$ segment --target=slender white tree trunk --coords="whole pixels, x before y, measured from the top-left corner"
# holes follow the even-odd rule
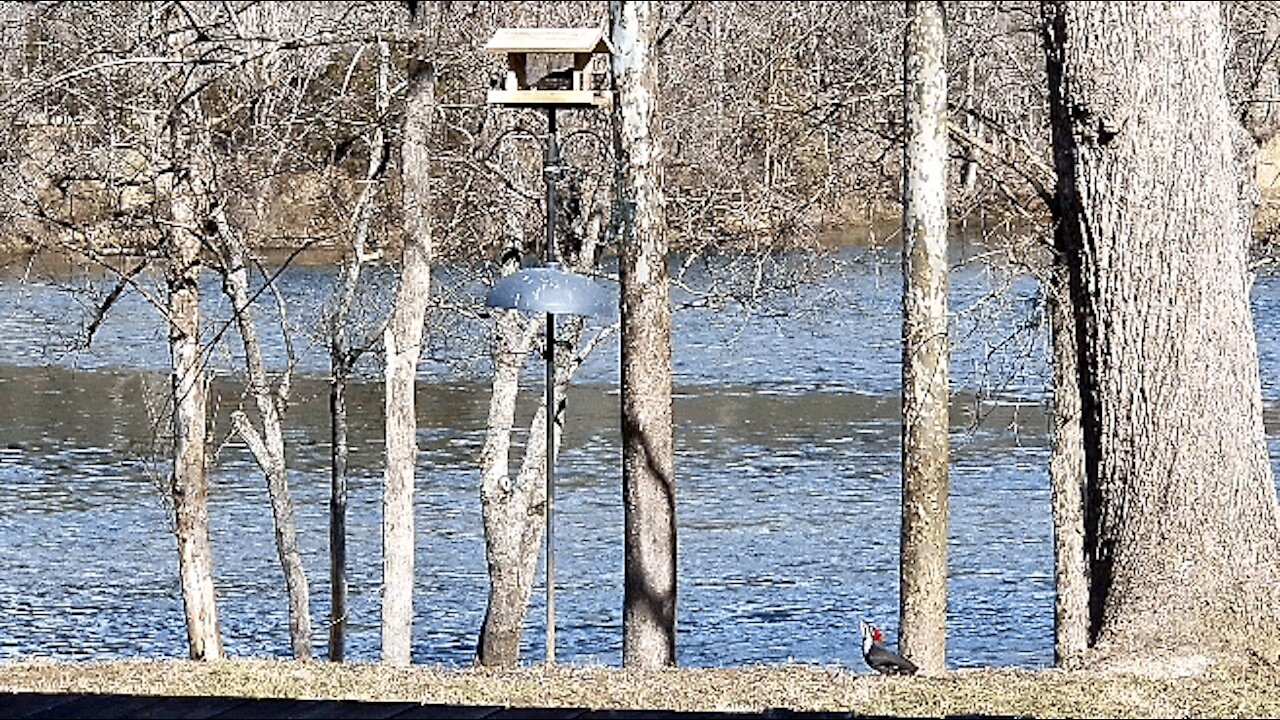
[[[659,147],[656,135],[657,59],[654,52],[659,9],[656,2],[615,0],[609,4],[612,42],[617,50],[611,61],[615,94],[613,126],[618,177],[620,228],[622,433],[624,525],[624,555],[623,664],[628,667],[653,668],[676,664],[676,507],[672,420],[671,313],[666,263],[667,243],[659,174]]]
[[[160,179],[160,192],[168,198],[170,221],[165,230],[168,333],[173,401],[173,468],[169,483],[174,509],[174,526],[179,552],[179,575],[182,591],[190,657],[197,660],[215,660],[223,657],[209,536],[207,460],[207,405],[208,387],[200,341],[200,284],[202,268],[198,208],[203,195],[186,169],[195,145],[190,108],[184,105],[175,108],[170,119],[170,157],[166,159],[177,168]],[[175,32],[171,40],[174,53],[181,58],[188,35]],[[185,83],[176,94],[186,95]]]
[[[168,230],[168,260],[166,269],[173,406],[174,459],[170,488],[175,513],[175,529],[179,552],[179,572],[183,596],[190,657],[197,660],[221,659],[223,655],[213,576],[213,559],[209,538],[206,426],[208,387],[200,341],[199,287],[201,270],[199,237],[192,230],[198,226],[194,218],[192,191],[184,179],[170,190],[170,211],[173,224]]]
[[[417,454],[416,431],[415,379],[423,343],[426,310],[429,299],[431,254],[428,140],[434,108],[434,67],[418,62],[409,80],[401,152],[402,201],[404,217],[404,244],[400,278],[389,324],[384,333],[385,357],[385,436],[386,464],[383,489],[383,554],[382,657],[385,664],[406,665],[410,662],[413,608],[414,554],[414,480]]]
[[[261,425],[261,432],[241,410],[232,413],[233,426],[249,447],[266,479],[273,518],[274,538],[279,562],[284,573],[288,606],[290,642],[295,659],[312,658],[309,591],[297,538],[295,509],[288,484],[281,408],[286,398],[289,370],[286,369],[278,387],[273,387],[268,378],[255,323],[255,314],[251,302],[247,268],[248,250],[235,232],[227,225],[225,216],[218,212],[217,224],[232,266],[224,269],[225,292],[231,300],[244,351],[249,391],[254,400]]]
[[[903,224],[902,507],[900,575],[901,652],[927,674],[945,671],[947,588],[947,537],[949,444],[949,353],[947,307],[947,225],[946,44],[942,3],[910,1],[906,3],[908,22],[904,52],[906,139],[904,165]]]

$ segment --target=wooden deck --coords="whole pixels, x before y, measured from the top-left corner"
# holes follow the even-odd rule
[[[760,718],[794,718],[798,720],[821,720],[861,717],[850,712],[820,713],[775,709],[757,713],[705,712],[678,712],[655,710],[598,710],[567,708],[512,708],[489,706],[427,705],[408,702],[376,702],[258,699],[219,697],[178,697],[111,695],[67,695],[24,693],[12,694],[0,693],[0,718],[19,718],[33,720],[49,718],[188,718],[192,719],[259,718],[266,720],[284,718],[437,719],[473,720],[486,719],[504,720],[518,718],[559,720],[577,718],[592,720],[689,719],[724,720]]]

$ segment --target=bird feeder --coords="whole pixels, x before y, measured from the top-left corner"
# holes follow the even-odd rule
[[[519,107],[607,107],[611,101],[607,72],[600,58],[607,58],[612,52],[611,44],[600,29],[586,28],[500,28],[486,45],[486,50],[506,56],[508,70],[500,88],[490,89],[486,101],[491,104]]]
[[[616,294],[592,280],[562,269],[556,258],[556,180],[562,172],[556,116],[559,108],[607,108],[611,103],[607,71],[596,58],[609,58],[613,49],[601,30],[586,28],[499,28],[485,49],[506,55],[508,69],[502,87],[488,91],[488,104],[505,106],[544,108],[549,119],[543,169],[546,188],[546,222],[545,267],[522,270],[499,281],[486,295],[486,306],[546,313],[546,434],[545,570],[546,574],[546,661],[549,666],[555,663],[555,562],[554,558],[555,432],[558,405],[555,396],[556,314],[591,316],[608,315],[616,306]]]

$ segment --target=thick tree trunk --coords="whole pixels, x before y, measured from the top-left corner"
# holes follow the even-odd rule
[[[1252,180],[1240,177],[1239,130],[1228,106],[1224,84],[1224,32],[1218,3],[1127,3],[1048,3],[1044,11],[1055,157],[1059,244],[1068,250],[1077,333],[1087,489],[1085,545],[1089,557],[1091,660],[1150,671],[1186,669],[1218,658],[1257,655],[1273,662],[1280,654],[1280,514],[1262,424],[1259,371],[1249,300],[1250,207],[1240,193]],[[1180,660],[1152,667],[1154,659]]]
[[[498,311],[492,332],[494,370],[484,446],[480,456],[481,502],[489,585],[486,608],[477,643],[477,664],[490,667],[516,667],[519,660],[524,621],[532,591],[544,525],[545,482],[526,484],[521,474],[512,479],[510,461],[520,374],[539,329],[538,324],[516,311]],[[503,278],[520,270],[524,249],[524,216],[518,211],[524,194],[513,189],[508,194],[512,209],[504,219],[507,226],[501,269]],[[498,159],[512,167],[512,175],[520,175],[525,167],[534,167],[534,158],[523,158],[520,145],[508,139],[499,142]],[[546,424],[540,412],[525,443],[525,459],[534,451],[544,454],[545,439],[536,441],[531,435]]]
[[[481,501],[490,587],[477,650],[477,662],[490,667],[514,667],[519,663],[520,644],[538,563],[538,552],[545,532],[546,422],[545,396],[529,427],[520,469],[513,480],[510,471],[510,451],[520,371],[535,340],[545,329],[544,317],[525,319],[519,312],[511,311],[500,313],[494,327],[494,374],[484,448],[481,454]],[[602,216],[605,208],[583,196],[600,197],[602,193],[585,193],[573,183],[562,183],[558,193],[563,205],[584,211],[570,223],[576,231],[567,243],[568,267],[583,273],[593,269],[601,237]],[[560,400],[552,449],[558,450],[566,418],[566,392],[578,368],[602,335],[579,348],[584,326],[580,317],[561,321],[556,340],[560,346],[580,349],[576,354],[561,352],[556,354],[555,395]],[[512,239],[504,255],[503,275],[519,271],[522,244],[518,240],[522,218],[515,212],[508,219]],[[507,147],[503,153],[517,156],[519,148]]]
[[[906,140],[904,161],[903,246],[902,507],[900,574],[901,652],[927,674],[945,671],[947,588],[947,535],[949,444],[949,349],[947,320],[947,173],[945,38],[942,6],[937,2],[907,2],[908,25],[904,50]]]
[[[384,333],[385,357],[385,437],[386,459],[383,494],[383,554],[382,661],[394,665],[408,665],[410,661],[413,610],[414,552],[413,496],[417,449],[416,440],[415,377],[421,354],[430,284],[431,239],[429,221],[429,163],[428,140],[434,106],[434,67],[416,61],[409,81],[401,149],[401,174],[404,221],[404,245],[401,271],[390,322]]]
[[[654,53],[658,13],[656,2],[615,0],[609,4],[611,35],[616,51],[611,63],[615,95],[613,125],[618,179],[620,226],[622,450],[624,518],[624,556],[623,665],[649,669],[675,664],[676,622],[676,507],[672,427],[671,313],[666,262],[667,247],[658,170],[659,151],[655,135],[657,88],[657,60]]]
[[[1061,667],[1072,667],[1088,648],[1088,600],[1089,590],[1084,540],[1085,474],[1083,441],[1081,435],[1080,400],[1074,311],[1069,294],[1068,271],[1062,254],[1057,252],[1051,274],[1047,297],[1051,334],[1053,365],[1052,447],[1050,463],[1051,504],[1054,530],[1055,586],[1055,663]]]
[[[199,286],[201,273],[200,240],[194,229],[199,227],[194,209],[195,201],[189,178],[178,179],[168,189],[172,224],[167,229],[167,257],[166,274],[173,401],[174,462],[170,485],[179,555],[179,571],[191,660],[220,660],[223,655],[213,576],[213,560],[209,539],[207,462],[206,451],[207,385],[200,342]],[[181,138],[188,133],[178,130],[176,142],[187,142]],[[174,118],[184,115],[180,109]]]

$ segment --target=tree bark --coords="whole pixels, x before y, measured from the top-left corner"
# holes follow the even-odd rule
[[[1255,655],[1273,662],[1280,654],[1280,513],[1263,431],[1258,361],[1249,301],[1251,275],[1246,263],[1253,209],[1242,193],[1253,181],[1241,176],[1242,132],[1230,112],[1224,84],[1224,32],[1218,3],[1053,3],[1044,8],[1057,191],[1058,245],[1066,249],[1076,321],[1086,480],[1085,546],[1089,562],[1091,660],[1098,664],[1148,670],[1197,668],[1215,660]]]
[[[348,438],[348,413],[346,399],[349,371],[344,364],[331,361],[330,395],[329,399],[331,426],[331,467],[329,513],[329,557],[331,593],[328,640],[328,661],[341,663],[345,658],[345,642],[348,619],[349,589],[347,574],[346,517],[347,512],[349,443]]]
[[[947,535],[949,445],[949,348],[947,322],[947,164],[945,38],[943,11],[940,2],[906,2],[908,22],[904,51],[906,144],[904,157],[903,246],[902,505],[900,576],[901,652],[927,674],[945,671],[947,587]]]
[[[289,370],[285,371],[277,386],[273,387],[267,376],[250,295],[248,273],[249,251],[241,238],[230,227],[224,213],[219,209],[213,212],[214,223],[222,240],[227,265],[224,269],[224,292],[232,303],[236,325],[242,340],[249,391],[254,400],[261,424],[260,433],[243,411],[232,412],[233,424],[238,434],[244,439],[266,479],[273,518],[274,538],[279,562],[284,573],[288,606],[290,643],[295,659],[311,659],[309,591],[297,538],[295,510],[288,484],[283,432],[282,407],[286,401]]]
[[[1054,537],[1055,581],[1054,647],[1056,664],[1061,667],[1074,667],[1088,647],[1088,604],[1089,588],[1084,541],[1085,476],[1084,449],[1081,434],[1080,395],[1075,328],[1075,312],[1070,298],[1068,271],[1063,254],[1058,252],[1052,267],[1047,296],[1053,357],[1052,444],[1049,470]]]
[[[510,471],[510,453],[519,375],[530,349],[545,326],[542,317],[525,319],[518,311],[501,312],[494,326],[494,374],[484,448],[481,454],[481,501],[490,587],[477,650],[477,662],[488,667],[514,667],[519,663],[520,643],[537,568],[538,552],[545,532],[546,422],[545,395],[528,428],[521,465],[513,480]],[[570,225],[579,231],[570,239],[567,265],[580,273],[594,269],[601,239],[603,207],[589,200],[603,193],[584,193],[581,188],[568,182],[557,192],[564,206],[581,209]],[[577,349],[577,354],[562,352],[556,354],[555,392],[558,402],[553,448],[558,451],[566,419],[566,392],[578,368],[603,336],[603,332],[579,348],[585,325],[581,318],[569,317],[560,322],[557,339],[560,346]],[[519,270],[520,242],[510,242],[502,271],[505,276]],[[519,236],[519,215],[508,217],[513,237]]]
[[[349,447],[346,393],[353,366],[363,352],[363,347],[353,349],[348,326],[366,256],[370,224],[376,195],[380,190],[385,169],[386,139],[380,119],[367,138],[369,155],[364,184],[356,201],[352,222],[351,254],[343,263],[334,291],[335,302],[332,316],[328,318],[328,340],[330,360],[331,475],[329,509],[330,524],[329,531],[331,600],[328,643],[328,659],[333,662],[343,662],[348,618],[348,596],[346,525]],[[378,119],[385,116],[389,106],[388,78],[390,62],[390,48],[387,42],[379,40],[375,103]]]
[[[489,412],[489,430],[482,456],[482,499],[490,589],[478,647],[477,662],[488,667],[513,667],[519,663],[520,641],[532,591],[540,547],[545,531],[546,403],[542,401],[530,423],[521,466],[513,482],[508,469],[515,404],[520,366],[542,325],[541,318],[522,321],[513,310],[499,320],[498,349],[495,354],[495,377]],[[553,448],[558,451],[562,440],[566,414],[565,396],[573,376],[594,344],[590,343],[578,353],[557,353],[554,382],[557,402]],[[584,323],[580,317],[568,317],[561,324],[558,341],[574,349],[580,344]]]
[[[174,508],[174,527],[179,553],[179,577],[182,590],[190,659],[196,660],[216,660],[224,657],[217,607],[212,554],[209,537],[207,458],[207,408],[208,386],[200,340],[200,283],[202,270],[199,201],[205,195],[188,169],[193,153],[195,137],[189,102],[175,107],[169,119],[169,159],[175,170],[159,177],[160,194],[167,200],[170,222],[165,225],[167,310],[173,404],[172,424],[174,451],[170,490]],[[193,36],[187,32],[170,35],[171,50],[181,58]],[[175,97],[186,97],[190,77],[185,75],[183,84],[176,90]]]
[[[544,527],[542,505],[545,500],[545,482],[523,482],[520,475],[515,483],[510,476],[509,463],[520,370],[537,330],[537,324],[522,319],[517,311],[507,311],[500,314],[495,328],[494,377],[488,415],[486,442],[481,454],[481,503],[484,522],[489,583],[488,599],[477,649],[477,660],[481,665],[493,667],[513,667],[518,664],[523,624],[529,601]],[[526,444],[526,456],[546,441],[533,436],[544,424],[545,404],[537,414]]]
[[[383,552],[382,661],[394,665],[408,665],[410,661],[413,610],[414,552],[413,494],[417,449],[416,440],[415,377],[421,353],[430,285],[430,263],[432,247],[429,220],[429,163],[428,140],[434,106],[434,67],[415,60],[409,80],[401,148],[401,176],[404,223],[404,243],[401,272],[389,325],[384,332],[385,358],[385,432],[386,464],[383,493]]]
[[[295,659],[311,659],[309,592],[297,539],[295,511],[288,484],[282,417],[287,398],[291,368],[286,368],[274,386],[268,378],[258,335],[248,275],[249,249],[242,236],[229,223],[215,170],[213,144],[199,97],[189,101],[198,147],[187,169],[192,181],[202,187],[208,198],[209,206],[206,219],[214,229],[217,248],[222,257],[223,290],[232,305],[236,327],[241,337],[249,393],[253,398],[261,424],[260,432],[242,411],[237,410],[230,415],[236,431],[244,439],[266,479],[273,519],[274,537],[278,558],[284,574],[288,606],[290,643]],[[282,313],[282,332],[286,332]]]
[[[199,286],[202,266],[195,208],[195,194],[189,176],[183,175],[167,183],[171,223],[166,230],[167,252],[166,275],[173,402],[174,457],[170,485],[179,555],[179,572],[191,660],[215,660],[224,657],[217,610],[207,504],[208,489],[206,444],[208,383],[204,373],[200,339]],[[190,138],[188,130],[179,127],[186,113],[180,108],[174,114],[174,157],[181,157]]]
[[[624,518],[624,553],[623,666],[651,669],[675,664],[676,626],[676,508],[672,426],[671,312],[666,264],[667,245],[659,176],[659,150],[656,136],[657,60],[654,54],[658,12],[656,2],[616,0],[609,3],[612,42],[616,49],[611,65],[614,90],[613,125],[620,220],[622,455]]]

